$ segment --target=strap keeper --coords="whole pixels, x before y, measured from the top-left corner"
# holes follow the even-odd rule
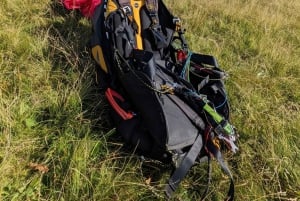
[[[152,17],[157,17],[157,13],[155,12],[149,12],[149,16]]]

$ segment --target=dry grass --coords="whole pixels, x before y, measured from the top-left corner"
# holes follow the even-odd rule
[[[81,17],[75,12],[68,12],[55,1],[5,0],[0,2],[0,170],[0,200],[163,200],[163,185],[170,170],[161,164],[148,162],[143,165],[136,156],[124,153],[121,148],[121,144],[106,116],[106,106],[95,82],[94,66],[86,47],[91,29],[89,21]],[[182,18],[187,31],[187,38],[193,51],[215,55],[221,65],[231,76],[226,83],[232,107],[232,122],[240,131],[239,154],[227,157],[236,181],[236,200],[284,200],[295,201],[300,199],[300,162],[299,158],[300,130],[300,69],[300,2],[283,0],[269,1],[246,0],[230,1],[221,0],[209,1],[186,1],[166,0],[173,13]],[[200,166],[193,169],[176,194],[174,200],[197,200],[200,196],[195,192],[195,188],[201,188],[204,167]],[[212,188],[206,200],[221,200],[227,189],[227,180],[216,165],[214,164]],[[33,163],[41,168],[32,168]]]

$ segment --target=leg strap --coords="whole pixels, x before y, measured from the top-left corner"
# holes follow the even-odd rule
[[[230,177],[230,185],[227,196],[225,200],[226,201],[233,201],[234,197],[234,182],[233,177],[228,167],[224,161],[224,160],[220,151],[218,150],[215,154],[215,158],[216,158],[223,171]]]
[[[182,180],[186,175],[195,162],[203,146],[202,140],[202,136],[199,134],[191,148],[182,161],[180,165],[174,172],[170,178],[167,185],[165,189],[165,192],[168,198],[172,198],[171,197],[173,193],[177,188]]]

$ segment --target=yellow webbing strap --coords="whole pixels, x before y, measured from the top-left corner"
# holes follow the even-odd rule
[[[130,5],[130,6],[132,10],[133,20],[135,24],[136,22],[137,28],[137,33],[135,34],[136,42],[136,48],[142,50],[143,48],[143,42],[141,33],[142,31],[140,11],[142,6],[145,5],[145,0],[121,0],[123,1],[119,1],[121,7]],[[107,9],[105,17],[107,17],[110,13],[115,11],[117,10],[119,5],[116,4],[115,0],[108,0],[107,5]],[[132,20],[131,16],[128,16],[130,20]]]
[[[142,31],[141,19],[140,12],[141,7],[145,4],[145,0],[130,0],[131,8],[132,6],[133,16],[134,20],[137,26],[137,32],[135,36],[136,36],[136,41],[137,49],[143,49],[143,42],[141,33]]]
[[[112,12],[116,11],[118,9],[118,5],[116,4],[114,0],[108,0],[107,2],[107,6],[105,16],[105,18]]]
[[[102,49],[100,45],[97,45],[93,47],[92,50],[92,54],[97,63],[100,65],[101,69],[107,73],[108,73],[108,69],[106,64],[105,61]]]

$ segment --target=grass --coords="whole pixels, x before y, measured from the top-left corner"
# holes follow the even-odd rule
[[[0,200],[160,200],[164,200],[162,189],[170,171],[168,167],[158,163],[149,161],[142,163],[137,156],[123,151],[121,140],[117,136],[107,116],[107,106],[96,82],[94,64],[90,57],[87,45],[91,31],[90,21],[81,17],[79,13],[66,11],[57,1],[43,0],[38,2],[29,0],[0,1],[0,173]],[[300,200],[300,91],[300,13],[300,2],[295,0],[289,1],[283,0],[271,1],[243,0],[231,1],[220,0],[210,1],[185,1],[165,0],[173,13],[181,17],[187,30],[186,36],[192,51],[215,55],[223,69],[229,73],[230,77],[226,84],[232,108],[231,120],[240,132],[240,153],[226,156],[236,179],[236,200],[286,200],[293,201]],[[193,169],[176,193],[174,200],[196,200],[200,197],[195,190],[203,186],[205,167],[201,165]],[[227,189],[227,180],[214,162],[213,181],[207,200],[221,200]]]

